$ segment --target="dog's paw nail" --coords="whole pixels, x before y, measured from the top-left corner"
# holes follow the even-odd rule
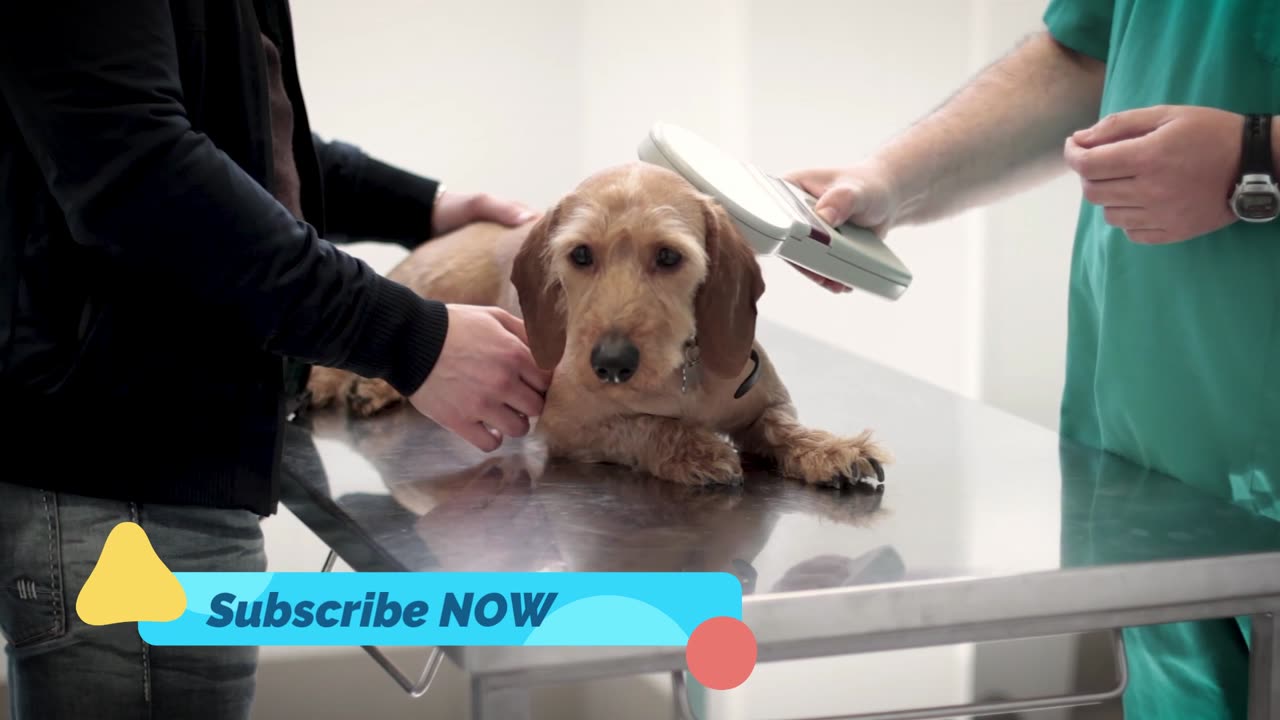
[[[882,465],[879,461],[869,457],[868,460],[875,472],[878,483],[882,486],[885,481],[885,473]]]

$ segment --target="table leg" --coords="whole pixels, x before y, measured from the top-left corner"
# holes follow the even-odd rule
[[[530,692],[524,688],[492,688],[482,679],[472,679],[471,716],[472,720],[530,720],[532,716]]]
[[[1277,621],[1275,612],[1251,616],[1251,648],[1248,717],[1252,720],[1274,720],[1280,717],[1280,634],[1277,630]]]

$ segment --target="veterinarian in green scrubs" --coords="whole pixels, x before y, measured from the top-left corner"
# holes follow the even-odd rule
[[[850,168],[799,171],[791,176],[820,198],[818,211],[890,234],[893,227],[933,221],[1048,176],[1035,170],[1053,163],[1078,175],[1084,198],[1078,219],[1069,285],[1068,355],[1061,413],[1061,432],[1235,502],[1263,522],[1280,521],[1280,219],[1245,223],[1228,202],[1249,161],[1245,131],[1255,113],[1261,129],[1280,112],[1280,0],[1049,0],[1043,16],[1048,31],[1029,40],[872,157]],[[1246,717],[1250,637],[1247,618],[1133,628],[1126,633],[1131,680],[1125,699],[1126,717],[1142,720],[1223,720]],[[1252,156],[1275,178],[1280,127]]]
[[[1243,504],[1260,514],[1280,521],[1280,222],[1234,223],[1181,242],[1138,244],[1106,221],[1105,208],[1086,201],[1081,208],[1070,285],[1067,376],[1062,411],[1063,434],[1112,451]],[[1062,44],[1108,63],[1100,115],[1168,105],[1223,109],[1232,113],[1280,113],[1280,0],[1053,0],[1044,17],[1050,31]],[[1137,628],[1126,633],[1132,682],[1124,704],[1129,718],[1208,720],[1246,717],[1249,625],[1246,618]],[[1163,121],[1156,133],[1186,121],[1185,143],[1173,144],[1164,162],[1218,166],[1195,158],[1198,125],[1215,121],[1175,110],[1134,121],[1136,133]],[[1239,154],[1226,156],[1234,180]],[[1230,212],[1225,191],[1217,210]]]

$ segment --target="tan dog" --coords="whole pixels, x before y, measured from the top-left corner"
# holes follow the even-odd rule
[[[638,162],[591,176],[533,225],[515,229],[480,223],[423,244],[388,275],[422,295],[448,303],[498,306],[523,319],[534,358],[541,367],[554,370],[543,413],[534,427],[552,458],[623,464],[681,484],[740,483],[742,471],[737,450],[773,460],[782,475],[817,484],[835,484],[879,476],[889,455],[864,434],[850,439],[799,425],[788,392],[755,338],[756,304],[765,289],[762,274],[752,250],[723,209],[676,174]],[[402,399],[388,384],[317,367],[309,384],[315,407],[343,400],[356,415],[368,416]]]

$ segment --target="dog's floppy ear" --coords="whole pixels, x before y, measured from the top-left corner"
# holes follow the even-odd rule
[[[722,377],[735,377],[748,362],[754,341],[757,316],[757,302],[766,287],[754,252],[724,209],[710,198],[703,200],[704,223],[706,228],[705,243],[708,260],[707,275],[695,298],[695,315],[701,360],[711,372]]]
[[[549,270],[549,241],[562,209],[558,206],[535,223],[513,260],[511,280],[517,292],[531,351],[536,363],[545,370],[553,370],[563,354],[566,340],[566,321],[564,313],[563,290],[558,279],[553,278]]]

